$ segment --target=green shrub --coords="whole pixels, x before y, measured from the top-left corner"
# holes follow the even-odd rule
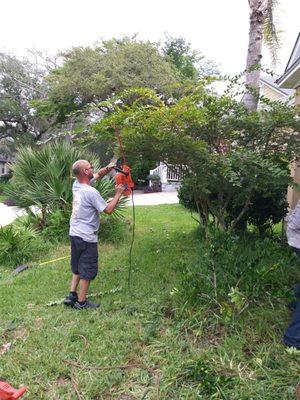
[[[99,240],[105,242],[110,242],[116,244],[121,241],[123,241],[127,230],[128,230],[128,224],[125,219],[110,218],[107,216],[103,215],[102,217],[101,215],[101,220],[99,234]]]
[[[0,265],[14,267],[27,261],[30,260],[43,250],[50,246],[42,240],[39,236],[36,230],[29,227],[25,227],[17,225],[11,225],[0,228]]]
[[[0,183],[8,183],[12,176],[12,174],[11,173],[4,175],[0,176]]]
[[[177,379],[177,385],[181,386],[183,384],[184,386],[188,382],[193,385],[197,385],[198,392],[199,394],[199,398],[203,398],[202,395],[210,396],[210,398],[219,398],[219,393],[226,387],[234,387],[234,378],[225,374],[221,371],[217,371],[207,362],[201,359],[196,360],[192,360],[188,361],[182,366],[182,370]]]
[[[249,208],[243,216],[242,221],[245,225],[250,224],[258,228],[259,232],[263,234],[266,230],[271,228],[274,225],[282,220],[286,214],[288,209],[288,203],[286,198],[287,188],[285,181],[274,179],[266,179],[263,186],[254,191],[251,197],[251,203]],[[275,157],[275,161],[282,171],[289,175],[290,173],[290,167],[288,162],[284,159]],[[240,206],[236,207],[234,203],[229,204],[229,218],[234,220],[241,210]]]
[[[41,235],[52,242],[59,242],[68,240],[69,234],[69,224],[71,213],[71,209],[67,210],[56,210],[51,213],[47,218],[47,222]],[[126,221],[118,217],[113,218],[104,214],[100,216],[101,222],[99,233],[99,240],[106,242],[118,243],[119,241],[124,239],[124,235],[126,231],[127,227]]]
[[[25,228],[30,228],[36,231],[40,231],[43,227],[41,225],[41,217],[40,213],[34,213],[29,207],[27,208],[26,209],[26,214],[22,215],[22,216],[17,218],[14,222],[14,225],[20,228],[24,227]]]
[[[286,193],[290,177],[289,167],[286,160],[278,160],[273,157],[265,158],[258,154],[243,150],[231,154],[221,155],[211,155],[210,161],[205,164],[206,170],[206,175],[203,179],[203,171],[197,170],[185,178],[179,191],[179,200],[185,207],[198,213],[199,219],[203,224],[208,225],[211,221],[224,230],[230,229],[235,230],[239,227],[249,224],[255,225],[262,234],[270,226],[282,220],[287,211]]]
[[[46,225],[45,226],[42,235],[46,238],[53,242],[57,242],[62,241],[68,239],[69,227],[69,222],[71,214],[71,209],[60,210],[55,210],[48,216]]]
[[[1,181],[0,182],[0,195],[2,195],[4,190],[6,186],[6,183],[5,183]]]
[[[230,314],[235,311],[241,311],[246,304],[267,298],[271,299],[278,298],[288,298],[291,294],[291,289],[296,280],[295,276],[298,271],[297,261],[291,250],[282,245],[274,238],[267,238],[262,239],[248,234],[242,237],[233,236],[217,230],[211,234],[209,242],[205,245],[204,239],[200,242],[199,253],[195,259],[190,262],[184,262],[176,269],[181,269],[181,288],[179,295],[192,304],[199,304],[211,301],[214,307],[218,307],[220,312],[224,314]]]
[[[2,202],[3,202],[8,199],[7,198],[5,194],[6,189],[9,187],[9,183],[8,181],[0,180],[0,195],[2,198]]]

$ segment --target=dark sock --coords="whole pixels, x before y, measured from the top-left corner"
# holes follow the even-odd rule
[[[70,291],[70,295],[75,296],[73,297],[77,297],[77,292],[73,291]]]
[[[78,303],[81,305],[85,305],[86,301],[86,300],[82,301],[78,301]]]

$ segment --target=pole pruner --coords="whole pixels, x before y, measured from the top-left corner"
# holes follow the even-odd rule
[[[22,387],[18,389],[13,388],[13,387],[6,382],[0,380],[0,400],[14,400],[19,398],[25,393],[26,389],[25,387]]]
[[[115,177],[115,181],[117,185],[121,184],[125,186],[125,189],[123,193],[124,196],[130,196],[135,185],[131,177],[131,170],[126,161],[126,160],[121,140],[119,132],[117,128],[114,128],[120,150],[122,157],[122,163],[121,168],[120,168],[116,166],[113,168],[115,169],[117,173]]]

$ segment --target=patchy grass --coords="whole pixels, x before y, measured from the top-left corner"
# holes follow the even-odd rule
[[[184,269],[198,264],[201,273],[202,253],[208,244],[199,234],[196,223],[179,204],[136,208],[136,237],[133,252],[133,267],[131,293],[127,290],[128,258],[132,226],[125,231],[123,241],[100,244],[100,272],[90,288],[96,294],[95,301],[100,301],[101,308],[94,311],[76,311],[55,303],[63,298],[68,291],[70,275],[68,259],[42,266],[35,266],[15,276],[3,266],[0,271],[0,376],[15,386],[27,385],[27,399],[117,399],[121,400],[142,399],[179,399],[282,400],[295,399],[295,388],[299,380],[299,353],[285,349],[281,342],[281,337],[290,317],[285,305],[286,298],[273,299],[269,297],[261,302],[255,301],[240,313],[235,313],[227,320],[211,298],[195,307],[187,303],[181,289]],[[40,254],[40,260],[55,259],[69,254],[69,247],[64,244],[47,256]],[[294,278],[296,267],[292,264],[286,266],[290,283]],[[11,342],[11,347],[1,355],[1,345]],[[130,218],[130,208],[125,217]]]

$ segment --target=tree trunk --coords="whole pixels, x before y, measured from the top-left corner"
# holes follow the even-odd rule
[[[248,0],[250,11],[250,21],[249,40],[247,58],[247,64],[246,66],[247,70],[245,80],[246,88],[246,92],[243,97],[242,101],[250,111],[257,111],[258,101],[259,87],[260,69],[250,70],[250,69],[260,64],[262,57],[262,48],[263,38],[264,22],[267,9],[268,0]]]

